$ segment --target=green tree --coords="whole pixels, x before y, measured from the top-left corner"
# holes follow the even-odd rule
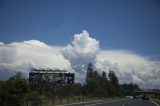
[[[93,76],[93,67],[92,63],[89,63],[88,65],[86,77],[86,81],[92,78]]]
[[[113,86],[113,90],[114,88],[115,94],[116,96],[120,96],[121,95],[121,91],[118,78],[117,77],[115,73],[113,73],[115,72],[110,70],[108,76],[110,81]]]
[[[7,103],[16,104],[17,106],[22,104],[20,103],[23,101],[25,94],[26,96],[27,90],[27,81],[22,77],[21,73],[17,73],[15,76],[8,78],[10,79],[4,82],[3,83],[0,87],[0,100]]]
[[[107,80],[106,72],[104,70],[102,73],[102,78],[103,80]]]
[[[141,90],[137,84],[130,83],[128,84],[122,84],[121,86],[122,92],[124,96],[130,96],[134,95],[134,91],[139,90]]]
[[[100,76],[98,73],[98,72],[93,70],[93,66],[92,63],[89,63],[88,65],[86,77],[86,84],[84,84],[83,89],[84,94],[87,95],[99,97],[105,97],[112,96],[110,97],[117,96],[121,96],[122,94],[122,90],[119,84],[119,81],[115,73],[115,72],[110,70],[108,74],[108,78],[107,79],[106,73],[104,70]]]
[[[99,74],[95,71],[93,71],[93,67],[92,63],[89,63],[88,65],[86,77],[86,90],[85,90],[87,95],[92,95],[96,94],[94,93],[96,88],[97,88],[98,85],[97,84],[98,79],[97,81],[98,75]]]

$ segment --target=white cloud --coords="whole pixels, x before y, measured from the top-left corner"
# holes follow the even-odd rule
[[[98,59],[96,59],[102,62],[106,61],[106,60],[110,62],[110,67],[111,65],[114,69],[120,81],[120,83],[124,83],[124,82],[128,83],[131,82],[139,84],[142,88],[160,88],[160,77],[159,79],[160,73],[160,61],[156,60],[152,60],[146,57],[142,56],[139,55],[130,51],[122,50],[108,50],[104,51],[99,52],[98,56],[97,54]],[[102,66],[99,68],[108,70],[108,66],[105,66],[105,64],[102,68]]]
[[[3,45],[5,43],[1,42],[0,41],[0,45]]]
[[[81,82],[84,82],[86,72],[86,68],[88,64],[88,63],[92,62],[93,63],[95,62],[96,56],[99,50],[99,42],[97,40],[90,37],[88,32],[86,31],[84,31],[80,34],[75,34],[74,37],[73,41],[64,48],[64,50],[62,50],[62,54],[63,54],[65,58],[69,60],[73,69],[75,70],[76,74],[77,80]]]
[[[3,76],[4,73],[8,79],[9,75],[5,74],[7,73],[12,70],[13,70],[14,73],[18,71],[20,71],[27,74],[31,67],[40,68],[51,68],[66,69],[70,69],[70,64],[63,56],[60,51],[61,47],[54,46],[50,46],[44,43],[37,40],[28,40],[30,41],[19,42],[15,42],[10,44],[6,44],[0,45],[0,72],[4,72],[3,73],[3,74],[1,73],[0,76]]]
[[[84,31],[79,34],[75,34],[72,42],[66,46],[51,46],[37,40],[32,40],[21,42],[14,42],[9,44],[5,44],[2,42],[0,42],[0,79],[6,79],[10,76],[14,74],[15,72],[20,71],[27,75],[29,70],[31,67],[42,68],[52,68],[67,69],[75,72],[76,76],[76,81],[80,82],[84,82],[84,80],[88,63],[92,62],[94,65],[96,70],[100,73],[103,71],[109,72],[109,70],[114,70],[119,78],[120,83],[131,83],[129,82],[137,83],[143,88],[160,88],[160,61],[151,59],[137,54],[131,51],[125,50],[103,50],[99,48],[99,42],[95,39],[90,37],[88,31]]]

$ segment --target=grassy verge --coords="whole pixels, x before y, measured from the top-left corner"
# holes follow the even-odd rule
[[[63,105],[67,104],[80,103],[90,102],[99,101],[108,100],[117,99],[119,98],[92,98],[94,97],[90,98],[92,97],[79,96],[75,96],[73,97],[60,98],[56,97],[54,100],[48,99],[43,99],[42,106],[50,106]]]
[[[94,97],[79,96],[62,97],[58,97],[58,96],[54,98],[49,97],[45,96],[41,96],[39,100],[37,101],[34,100],[30,101],[29,100],[24,103],[24,106],[51,106],[64,105],[69,104],[80,103],[93,102],[100,101],[104,101],[116,99],[121,99],[117,97],[118,98],[113,97],[115,98],[111,98],[107,97],[109,98],[96,97],[92,98]]]
[[[158,98],[152,98],[152,100],[158,104],[159,106],[160,104],[160,99]]]

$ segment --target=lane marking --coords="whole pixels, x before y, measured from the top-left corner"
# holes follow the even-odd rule
[[[121,100],[110,101],[98,103],[86,105],[83,106],[90,106],[102,104],[107,103],[117,102],[120,101],[129,100],[131,99],[119,99]]]
[[[100,102],[107,101],[105,100],[99,100],[95,101],[90,101],[77,103],[65,104],[63,105],[65,106],[76,105],[80,104],[89,103]]]
[[[155,105],[160,106],[159,104],[154,101],[150,99],[150,101],[154,103]]]

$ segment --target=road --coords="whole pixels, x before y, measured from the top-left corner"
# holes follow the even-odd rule
[[[120,99],[122,100],[118,100],[106,101],[96,102],[92,103],[94,102],[90,103],[85,103],[79,104],[65,105],[68,106],[156,106],[154,103],[149,100],[133,99],[135,100],[131,99]]]

